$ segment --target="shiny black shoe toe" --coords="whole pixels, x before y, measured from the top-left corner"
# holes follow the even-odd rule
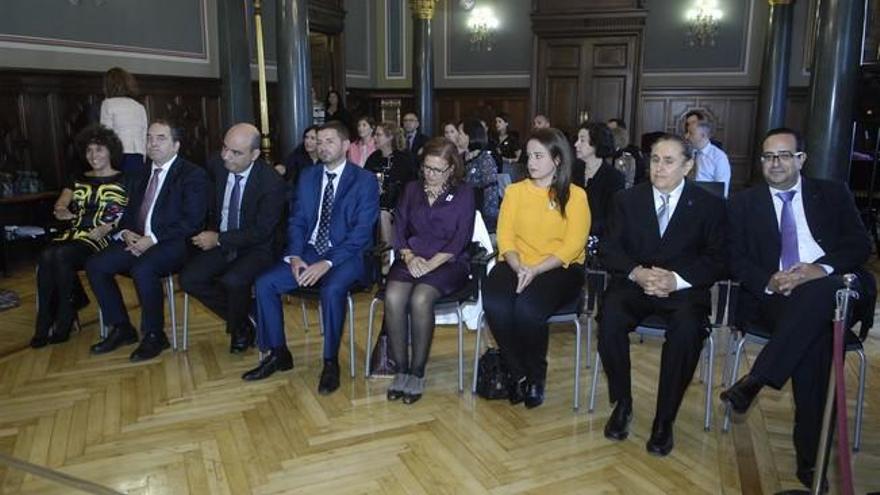
[[[604,436],[609,439],[619,441],[625,440],[628,436],[629,432],[629,428],[632,418],[632,406],[631,402],[618,401],[604,428]]]
[[[114,327],[104,339],[90,347],[91,354],[102,354],[111,352],[122,346],[134,344],[138,342],[138,338],[137,331],[129,325],[119,325]]]
[[[160,332],[152,332],[144,336],[138,347],[130,354],[130,362],[138,362],[152,359],[160,355],[162,351],[169,348],[170,344],[164,333]]]
[[[338,362],[333,360],[325,360],[324,365],[319,382],[318,392],[322,395],[327,395],[338,389],[340,385],[339,368]]]
[[[528,383],[526,390],[525,396],[523,401],[526,408],[531,409],[539,406],[543,404],[545,395],[544,394],[544,383]]]
[[[741,378],[729,388],[720,394],[721,400],[729,404],[733,412],[740,414],[746,413],[757,395],[760,391],[763,385],[758,379],[749,374]]]
[[[651,436],[646,444],[646,449],[650,454],[658,456],[665,456],[670,453],[674,445],[673,438],[673,424],[670,420],[661,422],[655,421],[652,430]]]
[[[255,328],[246,323],[245,327],[232,334],[230,341],[230,353],[235,354],[244,353],[251,347],[253,347],[255,340]]]
[[[286,371],[292,369],[294,365],[292,356],[286,347],[273,350],[261,360],[260,364],[255,368],[243,374],[242,379],[246,381],[255,381],[264,379],[272,375],[277,371]]]

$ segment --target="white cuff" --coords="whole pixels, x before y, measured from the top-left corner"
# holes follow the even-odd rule
[[[681,277],[678,273],[672,272],[675,278],[676,282],[676,291],[690,288],[693,286]]]

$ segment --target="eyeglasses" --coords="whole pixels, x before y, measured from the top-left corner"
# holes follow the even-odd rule
[[[445,173],[451,169],[451,166],[449,166],[444,169],[442,169],[426,166],[423,165],[422,168],[425,174],[430,173],[438,175],[441,175]]]
[[[800,158],[805,154],[802,152],[798,152],[782,151],[777,153],[767,152],[760,155],[760,159],[762,163],[772,163],[776,160],[778,160],[782,163],[788,164],[792,162],[795,157]]]

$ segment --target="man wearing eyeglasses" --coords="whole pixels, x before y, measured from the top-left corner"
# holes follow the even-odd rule
[[[850,193],[843,184],[800,176],[806,157],[800,135],[791,129],[779,128],[768,132],[763,142],[762,171],[766,182],[734,195],[729,203],[728,220],[730,267],[733,277],[741,282],[736,325],[757,324],[771,333],[771,338],[756,359],[750,372],[720,395],[736,413],[744,414],[764,385],[779,389],[791,378],[795,405],[794,441],[797,457],[797,478],[807,486],[811,485],[830,365],[832,344],[831,322],[835,305],[835,291],[843,285],[840,275],[858,270],[870,255],[870,242]]]

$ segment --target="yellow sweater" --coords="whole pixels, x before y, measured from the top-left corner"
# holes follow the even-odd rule
[[[581,188],[571,184],[569,200],[566,205],[566,214],[564,219],[556,204],[551,204],[549,197],[549,189],[536,186],[528,179],[511,185],[507,188],[501,205],[497,231],[497,242],[501,260],[506,253],[513,251],[518,254],[521,262],[530,266],[536,265],[552,254],[560,259],[566,267],[572,263],[584,264],[585,260],[585,248],[590,229],[591,217],[586,192]]]

